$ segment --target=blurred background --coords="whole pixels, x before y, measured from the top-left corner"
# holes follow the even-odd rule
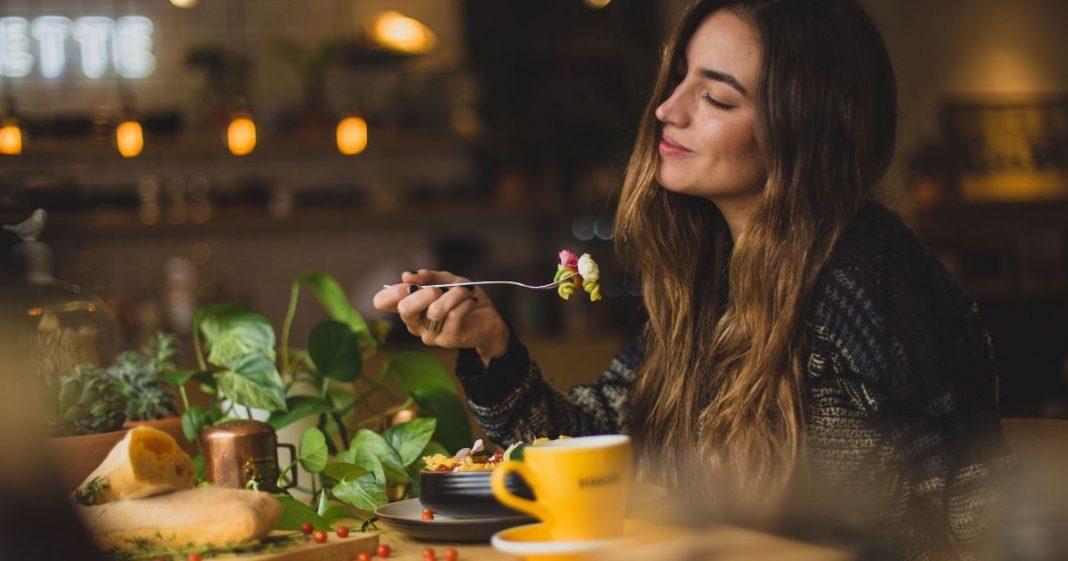
[[[237,301],[281,324],[295,276],[314,269],[336,276],[357,308],[373,318],[371,295],[406,269],[442,267],[473,278],[543,282],[552,277],[560,248],[591,253],[601,264],[605,302],[561,301],[555,294],[513,290],[492,293],[499,308],[520,331],[552,381],[561,388],[595,377],[641,322],[638,287],[617,262],[611,245],[614,201],[662,42],[687,3],[675,0],[0,0],[0,222],[16,225],[40,207],[50,214],[42,238],[53,252],[56,277],[94,293],[117,325],[113,349],[138,347],[156,330],[176,331],[188,344],[195,309],[210,302]],[[886,181],[885,200],[902,213],[978,301],[996,347],[1005,415],[1068,418],[1068,60],[1062,54],[1068,4],[1061,0],[869,0],[868,6],[883,30],[898,72],[901,116],[897,159]],[[17,236],[2,231],[0,250],[7,280],[18,283]],[[323,314],[309,302],[293,324],[298,341]],[[394,329],[396,344],[411,343],[403,329]]]

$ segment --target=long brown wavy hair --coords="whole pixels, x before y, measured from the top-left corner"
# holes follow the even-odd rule
[[[892,65],[880,34],[867,12],[853,0],[704,0],[691,5],[665,46],[654,91],[644,113],[623,186],[616,218],[617,251],[640,275],[648,322],[645,358],[631,398],[631,427],[643,471],[672,486],[700,485],[717,496],[767,512],[782,498],[804,463],[803,322],[806,301],[819,272],[848,221],[871,197],[892,159],[896,132],[896,90]],[[729,10],[752,24],[762,41],[763,57],[756,95],[760,144],[767,163],[766,185],[742,235],[732,241],[724,219],[712,201],[667,191],[656,182],[661,126],[653,112],[670,95],[687,71],[685,49],[700,23],[717,10]]]

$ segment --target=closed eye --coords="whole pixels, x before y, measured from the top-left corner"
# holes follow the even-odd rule
[[[707,93],[702,95],[703,99],[707,102],[714,107],[723,110],[732,110],[735,106],[723,103],[717,100],[708,94]]]

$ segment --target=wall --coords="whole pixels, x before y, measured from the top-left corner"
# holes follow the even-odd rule
[[[1060,0],[868,0],[866,4],[883,33],[896,68],[899,91],[899,138],[897,158],[887,180],[888,187],[896,205],[906,212],[911,211],[911,203],[904,195],[905,168],[910,155],[924,140],[938,133],[938,113],[940,100],[949,95],[1043,93],[1068,91],[1068,57],[1064,56],[1064,34],[1068,16],[1068,2]],[[670,0],[664,3],[665,25],[672,27],[689,1]]]
[[[295,70],[273,49],[279,40],[293,40],[310,52],[329,37],[357,34],[376,13],[388,9],[397,10],[428,25],[439,38],[438,48],[433,54],[419,61],[420,66],[445,67],[457,64],[463,57],[462,28],[459,19],[459,0],[408,0],[401,2],[382,0],[203,0],[191,9],[176,8],[165,0],[130,2],[99,0],[8,0],[0,9],[0,15],[32,18],[43,15],[58,15],[73,18],[92,15],[116,18],[128,15],[141,15],[153,20],[156,63],[154,74],[144,79],[130,81],[139,110],[189,108],[200,88],[200,77],[186,68],[182,62],[190,47],[211,44],[251,53],[256,68],[252,90],[252,101],[260,108],[297,104],[300,99],[300,83]],[[38,73],[8,82],[7,91],[15,94],[19,110],[28,113],[75,112],[85,113],[96,106],[115,106],[118,102],[118,80],[113,73],[95,81],[84,77],[79,70],[68,69],[62,79],[42,80]],[[69,64],[76,63],[76,50],[68,44]]]

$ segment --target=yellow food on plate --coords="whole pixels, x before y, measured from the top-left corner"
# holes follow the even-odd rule
[[[173,437],[159,430],[148,427],[138,427],[128,431],[124,438],[114,446],[105,459],[78,487],[74,494],[75,501],[84,505],[101,504],[120,500],[141,498],[194,487],[196,483],[192,461],[189,455],[180,449]]]
[[[253,542],[263,539],[270,533],[282,510],[281,504],[268,493],[248,490],[207,486],[140,499],[116,501],[101,505],[77,507],[78,513],[96,542],[106,550],[121,550],[155,548],[186,548],[192,546],[223,546]]]
[[[461,450],[454,456],[448,456],[444,454],[435,454],[423,457],[425,466],[422,471],[435,472],[460,472],[489,471],[509,460],[513,450],[524,444],[522,441],[517,442],[504,451],[499,450],[490,455],[475,455],[483,450],[483,441],[479,438],[471,448],[465,448]],[[545,437],[538,437],[529,445],[536,446],[555,440]],[[570,437],[561,435],[557,440],[566,439]]]

